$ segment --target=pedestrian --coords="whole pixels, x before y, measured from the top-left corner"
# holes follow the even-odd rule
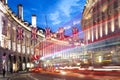
[[[3,73],[3,77],[5,77],[6,71],[6,53],[4,53],[2,57],[2,67]]]

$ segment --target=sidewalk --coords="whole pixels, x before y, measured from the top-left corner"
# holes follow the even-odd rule
[[[0,80],[9,80],[9,77],[13,74],[6,74],[6,76],[4,78],[3,76],[0,72]]]
[[[0,80],[10,80],[10,77],[14,75],[14,72],[13,74],[9,73],[6,73],[5,77],[4,78],[1,72],[0,74]]]
[[[9,73],[11,72],[6,73],[6,76],[4,78],[1,72],[0,74],[0,80],[10,80],[12,77],[18,75],[16,74],[20,74],[27,73],[27,71],[20,71],[17,73],[18,72],[14,73]]]

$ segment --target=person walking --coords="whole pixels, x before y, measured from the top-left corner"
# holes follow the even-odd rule
[[[6,53],[4,53],[2,57],[2,67],[3,73],[3,77],[5,77],[6,71],[6,66],[7,68],[6,61]]]

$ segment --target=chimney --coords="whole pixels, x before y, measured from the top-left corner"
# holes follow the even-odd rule
[[[36,27],[36,15],[32,15],[32,26],[35,27]]]
[[[23,20],[23,9],[22,4],[19,4],[18,7],[18,18],[22,20]]]
[[[7,5],[5,4],[7,4],[7,0],[1,0],[3,4]]]

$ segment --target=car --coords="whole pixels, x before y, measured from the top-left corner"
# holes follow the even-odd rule
[[[44,69],[40,68],[32,68],[30,69],[29,70],[29,71],[34,72],[40,72]]]

